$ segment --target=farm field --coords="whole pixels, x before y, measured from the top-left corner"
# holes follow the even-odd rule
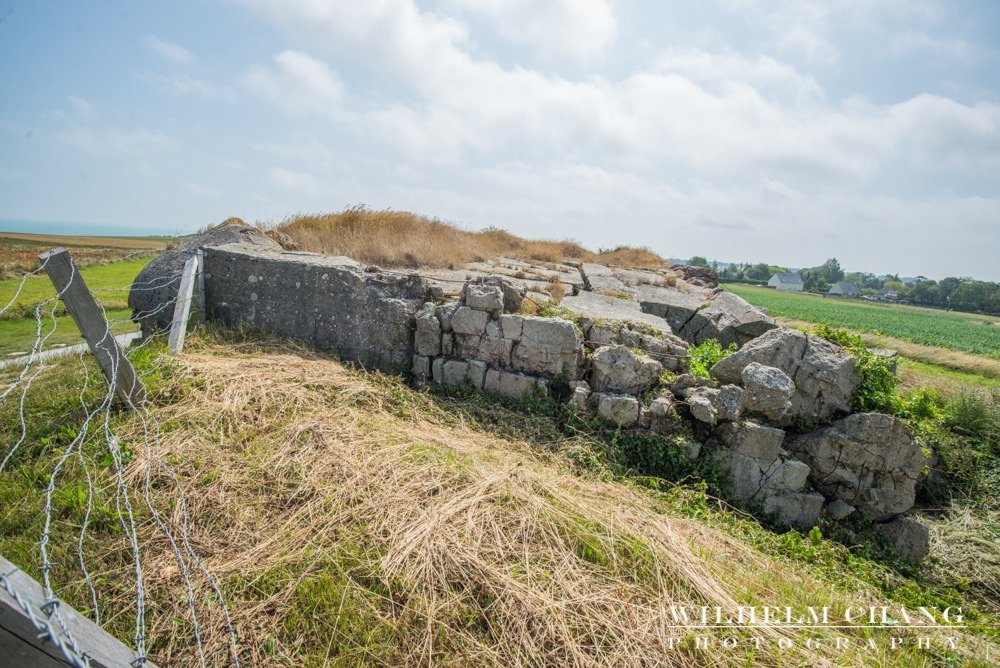
[[[918,307],[840,300],[814,295],[786,293],[754,286],[727,284],[724,288],[765,309],[773,316],[824,324],[891,337],[920,344],[970,353],[1000,360],[1000,318],[983,315],[943,311]]]
[[[168,240],[164,238],[65,237],[54,235],[34,235],[0,232],[0,275],[8,277],[0,281],[0,328],[0,359],[30,353],[38,334],[34,310],[37,305],[55,295],[55,290],[44,271],[29,276],[22,282],[21,277],[38,266],[37,255],[45,250],[60,246],[69,248],[87,285],[105,308],[115,334],[135,331],[137,327],[130,319],[131,312],[126,305],[129,287],[136,276],[157,254],[157,249],[166,247]],[[42,335],[54,332],[45,340],[44,349],[76,344],[83,339],[71,318],[66,314],[61,304],[51,304],[45,309]],[[98,248],[90,243],[105,244]],[[137,251],[142,254],[136,256],[131,255]]]

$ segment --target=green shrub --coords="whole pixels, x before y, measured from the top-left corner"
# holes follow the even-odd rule
[[[895,413],[899,398],[896,388],[897,379],[888,359],[874,354],[868,350],[861,337],[827,325],[819,324],[812,329],[814,334],[844,348],[854,360],[856,372],[860,380],[859,386],[852,400],[852,410],[862,412],[876,412]]]
[[[693,375],[706,378],[710,377],[709,370],[712,366],[737,350],[736,344],[732,343],[727,347],[723,348],[717,339],[709,339],[688,349],[688,371]]]

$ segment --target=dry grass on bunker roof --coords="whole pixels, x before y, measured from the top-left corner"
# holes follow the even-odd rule
[[[355,207],[336,213],[296,215],[273,227],[287,234],[304,250],[333,255],[344,255],[362,262],[388,267],[436,267],[457,268],[469,262],[507,257],[540,262],[574,261],[595,262],[633,268],[661,268],[664,264],[663,258],[646,248],[621,247],[600,253],[591,251],[572,240],[524,239],[496,227],[480,231],[468,231],[448,222],[404,211],[378,210]]]

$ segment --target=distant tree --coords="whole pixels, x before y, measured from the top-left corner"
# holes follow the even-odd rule
[[[826,282],[832,284],[841,281],[844,277],[844,273],[837,259],[835,258],[831,258],[826,261],[819,269],[821,273],[821,278]]]
[[[706,258],[701,256],[694,256],[687,261],[689,265],[708,268],[708,262]]]

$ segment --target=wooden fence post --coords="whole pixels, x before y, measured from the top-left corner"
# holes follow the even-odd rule
[[[205,279],[205,274],[204,251],[200,248],[196,250],[196,256],[198,261],[197,268],[197,281],[195,286],[196,304],[198,310],[197,314],[199,323],[205,323],[207,316],[206,310]]]
[[[138,379],[132,366],[112,332],[109,324],[74,264],[69,252],[63,248],[57,248],[39,256],[56,290],[70,315],[83,335],[106,378],[120,400],[137,406],[145,400],[145,389]]]
[[[3,578],[0,588],[0,665],[30,668],[57,668],[75,664],[70,660],[83,657],[68,657],[61,647],[40,632],[39,625],[49,628],[65,649],[69,649],[70,642],[62,637],[62,628],[56,620],[49,620],[49,614],[43,608],[47,602],[41,585],[0,555],[0,574]],[[81,653],[86,653],[90,668],[127,668],[135,662],[135,653],[118,640],[64,602],[55,603],[65,625],[72,633]],[[157,668],[148,659],[143,665],[147,668]]]
[[[199,262],[197,253],[192,253],[185,262],[180,284],[178,289],[168,343],[169,351],[173,354],[179,354],[183,348],[186,331]]]

